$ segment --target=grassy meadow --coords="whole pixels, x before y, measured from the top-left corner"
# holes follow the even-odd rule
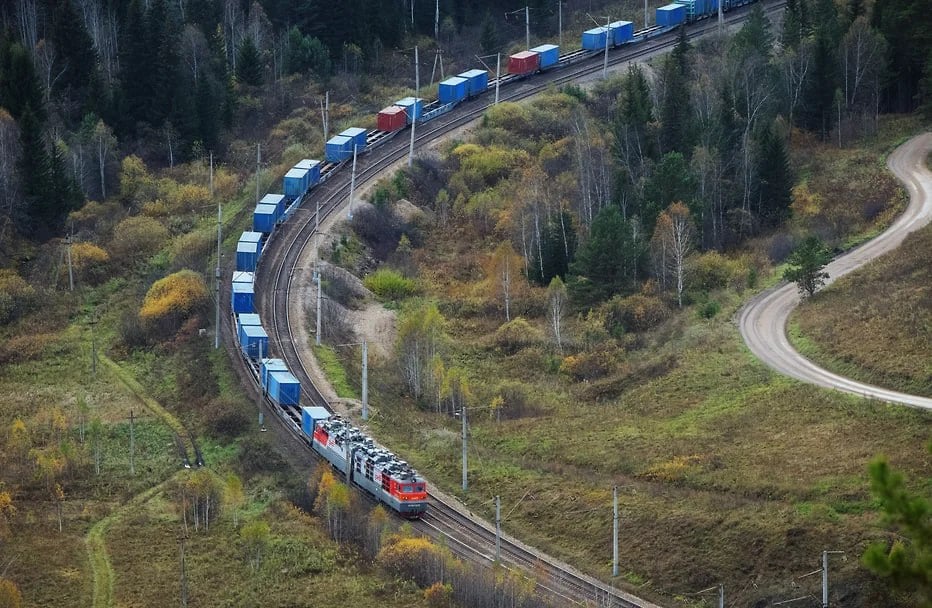
[[[417,404],[400,389],[397,362],[369,365],[376,435],[446,490],[458,495],[474,510],[493,518],[494,495],[502,495],[504,530],[606,580],[611,579],[611,488],[618,485],[621,507],[621,585],[669,605],[673,599],[702,604],[691,593],[724,581],[729,605],[755,605],[819,592],[816,577],[793,581],[818,566],[822,549],[844,550],[848,559],[832,564],[833,587],[848,606],[909,605],[859,565],[859,556],[871,541],[894,538],[881,523],[867,477],[867,464],[880,453],[906,475],[911,490],[932,495],[932,468],[926,448],[932,415],[819,389],[777,375],[757,361],[744,346],[733,319],[753,290],[776,282],[782,269],[763,260],[779,238],[792,238],[815,227],[834,246],[845,248],[882,230],[904,205],[903,193],[884,165],[884,156],[918,127],[914,119],[894,117],[884,122],[879,136],[845,151],[795,133],[793,167],[806,191],[794,192],[794,218],[781,234],[755,240],[740,255],[756,269],[750,290],[742,281],[688,295],[686,305],[653,328],[612,338],[578,310],[563,319],[570,352],[587,351],[592,340],[610,344],[611,372],[595,379],[576,380],[550,337],[543,289],[523,291],[512,306],[538,331],[517,348],[503,346],[498,332],[505,320],[500,301],[482,277],[494,241],[476,241],[467,224],[427,230],[414,255],[420,285],[444,316],[442,349],[447,366],[465,369],[470,389],[469,492],[460,491],[459,420]],[[862,307],[877,307],[883,294],[896,290],[898,306],[891,308],[888,321],[871,320],[877,344],[903,351],[877,370],[908,369],[913,383],[928,382],[928,341],[903,328],[884,339],[879,336],[907,310],[917,317],[927,278],[917,263],[929,244],[916,238],[908,246],[917,265],[899,255],[897,270],[874,268],[869,289],[878,299],[862,298]],[[823,330],[824,350],[840,357],[858,333],[844,312],[830,316],[859,295],[832,295],[841,285],[808,303],[799,315],[806,337]],[[495,397],[515,388],[526,396],[522,415],[496,417]],[[351,380],[359,377],[355,362],[345,361]],[[887,282],[872,282],[883,273]]]

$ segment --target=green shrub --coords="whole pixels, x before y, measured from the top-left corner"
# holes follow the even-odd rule
[[[604,306],[606,327],[612,335],[619,335],[624,332],[639,332],[648,330],[662,323],[669,315],[669,310],[660,298],[652,295],[637,294],[622,298],[617,296],[608,301]]]
[[[496,345],[508,354],[513,354],[524,348],[543,342],[543,333],[522,317],[517,317],[511,321],[504,324],[497,329],[494,336],[494,341]]]
[[[711,300],[701,305],[698,310],[699,316],[706,319],[711,319],[715,317],[721,309],[720,305],[717,301]]]
[[[583,352],[565,357],[560,367],[560,371],[570,376],[577,381],[589,381],[609,375],[616,370],[620,357],[620,353],[613,349],[603,349],[591,352]]]
[[[382,301],[396,301],[405,299],[417,294],[417,283],[412,279],[406,278],[396,271],[386,268],[382,268],[367,276],[364,280],[364,285],[371,291]]]

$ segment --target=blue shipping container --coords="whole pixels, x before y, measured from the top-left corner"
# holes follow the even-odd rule
[[[353,142],[350,146],[350,153],[353,149],[352,145],[356,145],[356,154],[362,153],[366,149],[367,141],[367,131],[364,129],[355,127],[347,129],[340,133],[340,135],[351,138]]]
[[[284,371],[276,371],[270,373],[268,379],[268,388],[267,392],[271,400],[278,405],[297,405],[300,401],[300,383],[290,372]]]
[[[276,218],[280,218],[284,213],[286,204],[286,197],[282,194],[270,194],[265,195],[259,202],[259,204],[275,205],[277,209]]]
[[[286,364],[282,359],[276,358],[263,358],[261,362],[260,369],[261,387],[266,391],[268,387],[268,377],[271,372],[276,371],[289,371]]]
[[[264,241],[264,236],[261,232],[249,231],[244,231],[241,235],[239,242],[252,242],[257,244],[258,248],[258,253],[261,254],[262,248]]]
[[[668,27],[681,24],[685,19],[685,6],[676,3],[656,8],[656,25],[664,27]]]
[[[231,287],[231,307],[233,312],[237,314],[242,313],[253,313],[255,309],[254,306],[254,288],[252,283],[233,283]]]
[[[302,407],[302,432],[310,439],[313,435],[315,424],[316,422],[329,419],[330,415],[326,409],[318,406],[312,407]]]
[[[242,241],[238,243],[236,253],[236,270],[240,271],[255,272],[259,257],[259,244],[255,242],[244,242]]]
[[[254,216],[253,227],[255,231],[266,233],[271,233],[274,229],[278,216],[278,209],[275,205],[259,204],[254,211]]]
[[[466,90],[467,96],[471,97],[486,91],[488,88],[488,71],[477,69],[473,69],[458,75],[458,77],[463,78],[467,81]]]
[[[582,39],[582,48],[586,50],[604,50],[606,46],[606,33],[607,31],[605,27],[597,27],[583,32]]]
[[[283,187],[285,195],[292,198],[297,198],[302,195],[307,189],[308,169],[301,169],[293,168],[285,174],[283,181]]]
[[[610,24],[610,28],[613,36],[612,44],[617,45],[623,44],[630,41],[633,37],[634,31],[634,23],[627,21],[618,21]]]
[[[353,142],[352,138],[338,135],[331,138],[326,144],[326,152],[325,156],[327,161],[338,163],[352,157],[353,153]]]
[[[550,44],[546,44],[530,49],[531,52],[537,52],[540,56],[540,69],[545,69],[557,64],[559,60],[559,47],[556,45]]]
[[[254,284],[254,272],[233,271],[232,282],[235,283],[243,283]]]
[[[458,102],[466,97],[467,88],[466,90],[467,83],[466,79],[458,77],[452,77],[439,83],[439,100],[442,105]]]
[[[397,101],[393,104],[406,110],[407,123],[410,124],[412,121],[420,118],[423,110],[423,98],[407,97]]]
[[[242,331],[243,327],[250,326],[257,326],[262,324],[258,314],[252,313],[241,313],[236,315],[236,328],[237,338],[239,342],[243,341]]]
[[[240,344],[242,350],[245,355],[252,359],[258,359],[264,356],[268,353],[268,335],[262,326],[245,326],[243,329]]]
[[[295,168],[308,170],[307,186],[305,187],[308,189],[317,185],[320,179],[321,161],[310,159],[304,159],[295,165]]]

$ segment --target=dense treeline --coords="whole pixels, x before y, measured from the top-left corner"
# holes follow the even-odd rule
[[[783,260],[793,247],[793,237],[781,228],[792,215],[821,237],[830,241],[870,222],[878,209],[825,205],[792,172],[788,149],[793,137],[822,139],[842,144],[875,131],[880,111],[891,101],[889,47],[883,34],[871,25],[873,17],[855,3],[840,11],[826,0],[792,0],[781,32],[774,32],[759,6],[735,37],[689,44],[683,34],[670,55],[650,66],[633,66],[622,77],[605,81],[589,92],[570,87],[529,107],[502,104],[490,110],[476,142],[457,145],[443,161],[424,160],[413,176],[419,201],[432,206],[440,225],[462,226],[465,221],[478,236],[514,249],[528,279],[544,288],[559,277],[579,306],[586,307],[636,295],[650,278],[681,306],[692,282],[706,289],[729,279],[723,258],[700,253],[736,249],[749,239],[773,234],[766,252],[774,263]],[[503,271],[493,259],[491,277]]]
[[[480,0],[434,4],[426,1],[352,0],[335,7],[321,0],[24,0],[3,5],[0,38],[0,179],[3,215],[24,235],[42,237],[57,232],[66,214],[86,198],[105,199],[121,155],[131,152],[167,165],[201,155],[209,149],[222,153],[231,128],[237,101],[255,88],[296,72],[327,79],[336,67],[356,72],[376,65],[386,50],[406,47],[414,34],[449,40],[464,28],[481,25],[480,42],[485,52],[499,47],[502,32],[522,30],[520,6]],[[765,64],[787,73],[785,88],[793,103],[782,113],[790,122],[825,134],[840,127],[864,128],[865,118],[881,109],[905,110],[927,101],[932,75],[928,61],[932,23],[922,3],[879,0],[869,13],[864,3],[854,0],[838,15],[831,0],[794,0],[789,3],[781,66],[772,66],[769,50],[744,65],[749,76],[756,76]],[[698,68],[682,54],[661,77],[670,83],[650,116],[626,112],[623,128],[635,134],[652,119],[660,122],[659,146],[647,153],[681,152],[688,161],[696,134],[684,84]],[[557,18],[551,4],[538,0],[529,4],[534,36],[544,36],[554,32]],[[738,108],[742,103],[740,83],[727,83],[722,99]],[[746,47],[764,50],[767,41],[749,32]],[[743,134],[746,140],[765,146],[758,131]],[[753,192],[747,191],[743,205],[746,212]],[[582,7],[569,2],[566,12]],[[773,105],[776,92],[764,101]],[[742,113],[760,110],[748,105]]]

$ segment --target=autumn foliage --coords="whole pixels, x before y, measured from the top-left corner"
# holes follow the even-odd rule
[[[440,580],[445,558],[441,549],[426,538],[420,537],[407,537],[397,536],[389,539],[387,543],[378,554],[377,561],[388,572],[399,577],[413,580],[421,587],[429,587]]]
[[[203,278],[200,274],[190,270],[181,270],[155,282],[149,290],[138,315],[143,323],[165,330],[177,330],[181,323],[201,311],[208,301],[208,292]]]

